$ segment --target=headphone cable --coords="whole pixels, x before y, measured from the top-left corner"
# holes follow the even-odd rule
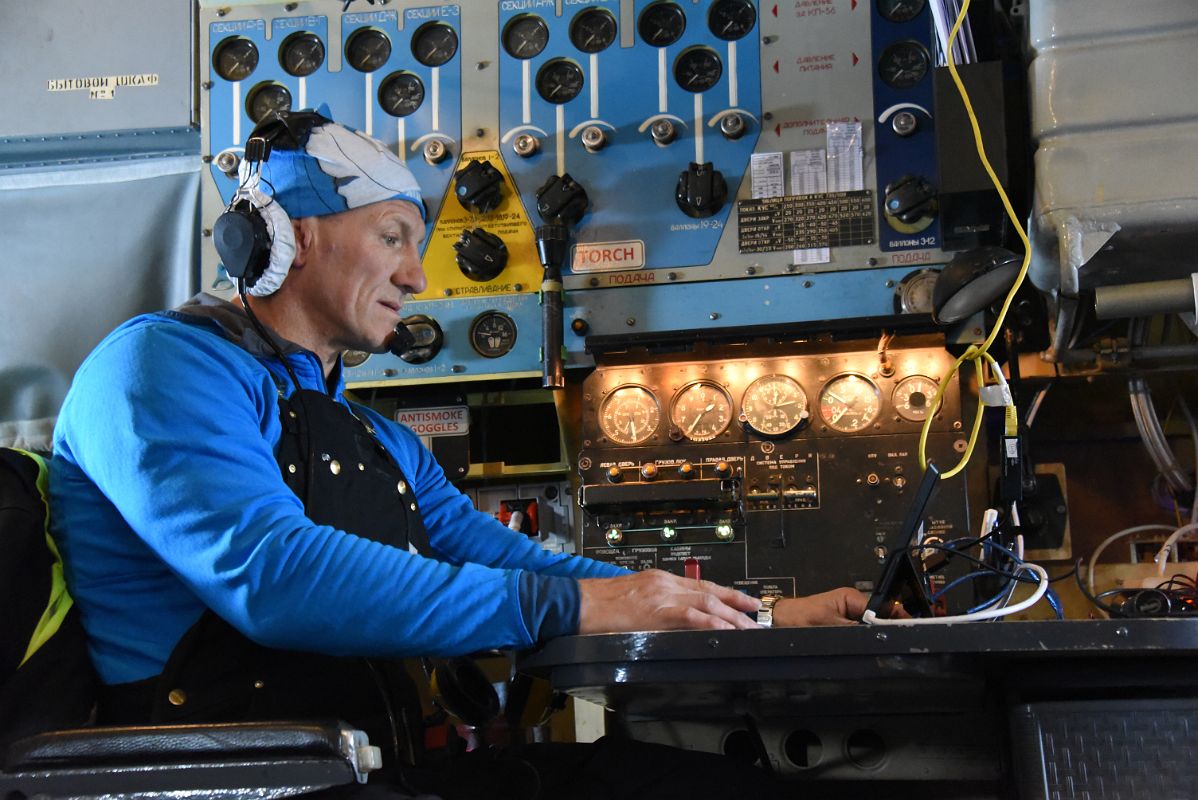
[[[312,445],[311,420],[298,379],[275,339],[258,319],[251,307],[248,298],[245,278],[238,278],[238,293],[247,316],[258,334],[274,352],[292,381],[294,388],[291,396],[298,399],[302,415],[303,439],[302,447],[306,453],[305,460],[305,477],[302,500],[306,509],[309,504],[311,486],[314,479],[315,459]]]

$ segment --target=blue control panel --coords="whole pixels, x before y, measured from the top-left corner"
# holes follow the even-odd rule
[[[550,176],[567,173],[586,189],[592,206],[575,231],[574,265],[581,269],[673,268],[710,263],[725,226],[762,126],[756,3],[703,3],[636,0],[633,15],[622,15],[619,0],[563,0],[558,17],[555,0],[502,0],[499,17],[499,100],[501,148],[530,217],[537,222],[535,192]],[[683,211],[675,199],[679,180],[691,164],[708,164],[722,175],[726,197],[716,210],[702,209],[693,217]],[[534,149],[526,155],[512,155],[517,138],[523,136]]]
[[[915,15],[890,13],[890,19],[882,13],[882,3],[872,3],[873,93],[876,125],[875,143],[881,250],[888,251],[938,248],[940,244],[940,220],[934,210],[929,214],[910,213],[917,219],[908,222],[896,218],[888,203],[906,209],[919,200],[911,198],[923,191],[920,179],[934,192],[939,180],[935,144],[932,71],[935,63],[935,46],[930,9],[924,4]],[[888,195],[888,188],[906,186],[903,196]],[[904,8],[887,3],[888,8]]]
[[[330,43],[330,17],[324,14],[210,22],[207,86],[209,96],[208,128],[212,178],[226,203],[236,188],[236,180],[223,171],[242,157],[246,140],[257,122],[274,110],[313,108],[326,104],[335,120],[382,140],[406,162],[423,188],[432,221],[451,178],[462,131],[461,104],[460,8],[454,5],[344,13],[335,18],[339,42]]]

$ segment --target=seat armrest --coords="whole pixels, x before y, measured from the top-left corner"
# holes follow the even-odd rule
[[[54,797],[63,787],[100,779],[115,793],[210,788],[227,778],[227,786],[239,788],[276,788],[366,782],[367,773],[382,766],[380,750],[370,745],[365,734],[339,721],[304,721],[81,728],[44,733],[14,742],[6,751],[0,785],[28,787]]]

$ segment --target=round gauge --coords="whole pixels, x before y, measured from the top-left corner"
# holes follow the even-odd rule
[[[756,432],[768,436],[782,436],[794,430],[809,416],[807,396],[797,381],[785,375],[767,375],[756,380],[747,388],[742,399],[742,421]]]
[[[325,45],[317,35],[309,31],[301,31],[287,37],[281,45],[279,53],[280,64],[288,74],[298,77],[304,77],[312,74],[323,64],[325,57]]]
[[[686,17],[681,7],[673,2],[666,1],[650,4],[642,13],[638,22],[638,33],[647,44],[657,47],[665,47],[674,43],[680,39],[686,29]]]
[[[511,317],[498,311],[487,311],[477,316],[470,325],[470,337],[471,345],[477,353],[485,358],[498,358],[508,353],[513,349],[517,335],[517,327]]]
[[[915,18],[924,8],[927,0],[878,0],[878,10],[881,16],[889,21],[897,23],[907,22]]]
[[[378,93],[378,101],[383,110],[394,117],[406,117],[419,109],[425,98],[425,90],[422,80],[416,75],[409,72],[395,72],[386,77],[381,84]]]
[[[539,69],[535,81],[537,91],[544,100],[556,104],[564,104],[578,96],[583,88],[584,76],[580,67],[573,62],[563,58],[556,58],[547,62]]]
[[[597,53],[603,51],[614,42],[617,34],[617,24],[614,16],[609,11],[599,8],[587,8],[576,15],[571,23],[569,33],[571,41],[577,49],[587,53]]]
[[[530,59],[540,54],[547,45],[549,37],[549,28],[541,17],[529,13],[515,17],[507,23],[503,31],[502,40],[504,48],[512,57],[519,59]]]
[[[745,37],[752,29],[756,20],[756,10],[751,0],[717,0],[711,7],[708,17],[708,26],[712,33],[718,38],[725,41],[733,41]]]
[[[439,67],[450,61],[458,51],[458,36],[454,29],[445,23],[437,22],[429,22],[418,29],[412,39],[412,52],[416,59],[426,67]]]
[[[732,418],[732,403],[726,391],[718,385],[709,381],[698,381],[688,385],[678,392],[673,401],[670,417],[672,423],[685,438],[698,442],[710,441],[726,430]]]
[[[903,379],[896,385],[892,396],[892,400],[897,412],[903,419],[914,422],[924,422],[938,390],[938,383],[931,378],[921,375],[911,375]]]
[[[212,62],[216,72],[221,78],[228,81],[235,82],[243,80],[252,74],[258,64],[259,56],[258,48],[253,41],[243,37],[231,37],[222,41],[215,49]]]
[[[374,28],[361,28],[351,34],[345,45],[345,58],[355,70],[366,73],[374,72],[380,68],[389,60],[392,50],[391,40],[384,31]]]
[[[696,93],[707,91],[717,84],[722,74],[722,61],[715,51],[705,47],[694,47],[683,51],[676,60],[674,66],[674,76],[679,85],[685,90]]]
[[[656,399],[652,393],[643,387],[634,385],[626,385],[617,388],[608,395],[601,404],[599,412],[599,421],[602,432],[614,443],[625,445],[637,445],[647,440],[656,432],[660,419],[660,409]]]
[[[876,420],[880,411],[880,391],[872,381],[863,376],[849,373],[838,376],[827,383],[820,395],[819,405],[821,418],[833,430],[846,433],[858,432],[866,428]]]
[[[898,89],[910,88],[920,82],[926,75],[931,65],[930,56],[922,44],[914,41],[904,40],[890,45],[883,52],[879,60],[878,69],[881,80],[890,87]]]
[[[351,368],[359,366],[367,361],[372,354],[368,352],[355,350],[347,350],[342,353],[342,362],[344,367]]]
[[[912,314],[930,314],[933,310],[933,292],[939,273],[931,269],[923,269],[910,273],[901,280],[895,291],[895,309],[897,313]]]
[[[246,102],[246,111],[251,120],[256,124],[260,122],[273,112],[281,112],[290,111],[292,102],[291,92],[284,85],[273,82],[265,82],[257,85],[249,92]]]

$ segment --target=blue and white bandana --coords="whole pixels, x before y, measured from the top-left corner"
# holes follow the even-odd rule
[[[287,275],[295,254],[295,245],[290,220],[337,213],[384,201],[407,200],[415,205],[423,220],[427,218],[419,186],[407,166],[380,141],[334,122],[328,122],[312,129],[303,149],[274,149],[256,172],[243,160],[240,192],[263,212],[272,241],[270,260],[263,274],[248,291],[253,296],[266,296],[277,290]]]

